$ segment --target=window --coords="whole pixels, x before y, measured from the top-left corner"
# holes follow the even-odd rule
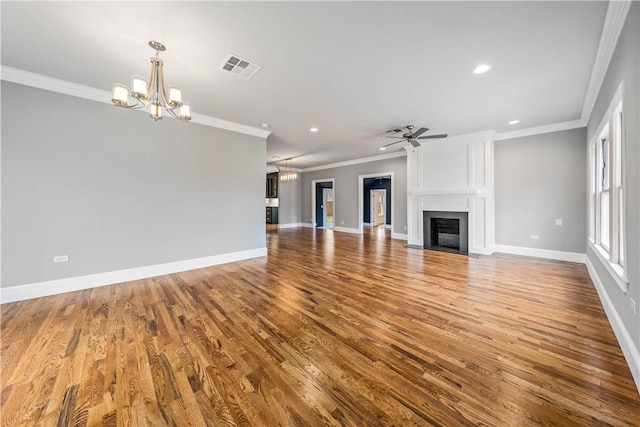
[[[608,112],[605,116],[594,139],[589,146],[589,169],[590,175],[588,192],[589,196],[589,238],[599,256],[610,271],[623,290],[626,291],[627,283],[625,268],[625,247],[624,170],[623,139],[624,131],[623,101],[622,96],[623,86],[621,85]]]
[[[618,242],[617,246],[618,250],[617,259],[619,264],[624,267],[625,249],[624,238],[625,234],[624,221],[624,191],[623,184],[624,178],[623,163],[622,124],[623,126],[622,115],[622,101],[617,107],[614,118],[614,136],[615,146],[613,151],[616,153],[615,178],[614,186],[615,196],[614,200],[615,204],[615,212],[617,209],[617,226]]]
[[[598,199],[600,224],[598,228],[599,234],[599,243],[608,253],[610,249],[609,229],[610,231],[610,217],[609,213],[610,209],[609,172],[609,143],[608,126],[605,133],[599,138],[597,151],[599,155],[598,158]]]

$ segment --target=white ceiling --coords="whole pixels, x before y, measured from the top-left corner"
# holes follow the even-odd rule
[[[381,154],[379,147],[391,140],[380,137],[387,129],[408,124],[432,128],[430,133],[462,134],[491,129],[504,132],[579,119],[583,105],[608,5],[599,1],[500,2],[182,2],[1,2],[2,65],[8,66],[109,91],[113,82],[129,83],[130,74],[148,75],[151,50],[146,43],[153,39],[164,43],[165,78],[168,84],[179,84],[194,112],[253,126],[271,124],[266,162],[293,157],[292,166],[304,168]],[[227,54],[234,53],[264,67],[251,81],[219,70]],[[481,76],[471,72],[480,63],[492,64],[492,70]],[[516,126],[506,124],[515,118],[522,121]],[[321,129],[316,133],[308,132],[312,125]]]

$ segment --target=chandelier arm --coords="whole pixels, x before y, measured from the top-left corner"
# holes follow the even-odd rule
[[[171,112],[175,107],[170,104],[167,100],[167,95],[164,89],[164,74],[162,64],[158,68],[158,90],[162,103],[162,104],[167,111]],[[175,113],[173,116],[175,117]]]
[[[143,108],[146,104],[142,101],[136,98],[133,98],[137,101],[133,104],[128,103],[124,105],[118,105],[118,106],[129,109],[139,109]]]
[[[183,120],[176,114],[174,110],[176,108],[166,108],[166,111],[174,118],[179,120]]]
[[[117,102],[113,100],[112,99],[112,103],[113,101],[115,106],[123,108],[132,109],[139,109],[144,107],[146,105],[139,99],[134,97],[132,98],[136,101],[134,103],[130,103],[128,99],[126,103],[121,102]]]
[[[151,62],[150,79],[145,97],[141,100],[146,104],[150,101],[154,92],[156,88],[157,82],[158,67],[161,62],[157,57],[151,57]]]

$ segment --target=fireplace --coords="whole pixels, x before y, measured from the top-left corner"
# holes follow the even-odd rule
[[[423,217],[424,249],[427,249],[464,254],[468,253],[468,212],[423,211]]]

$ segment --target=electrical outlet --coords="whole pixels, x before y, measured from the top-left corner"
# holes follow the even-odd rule
[[[344,221],[342,219],[341,224],[342,225],[344,225]]]
[[[53,257],[53,262],[55,263],[59,263],[68,262],[69,258],[68,259],[68,255],[59,255]]]
[[[562,226],[562,220],[563,219],[559,218],[555,220],[555,225],[558,226]]]
[[[532,234],[531,236],[530,234],[530,239],[533,240],[539,240],[539,235],[536,235]]]
[[[405,232],[407,230],[407,226],[405,224],[404,229]]]
[[[635,314],[636,316],[636,304],[634,300],[632,299],[630,299],[630,308],[634,316]]]

